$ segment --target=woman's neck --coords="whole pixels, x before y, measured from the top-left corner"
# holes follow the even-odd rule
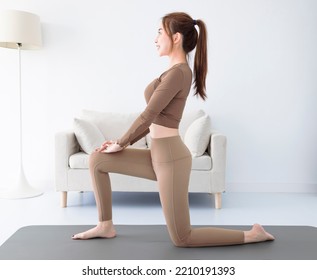
[[[178,53],[180,54],[175,54],[171,56],[169,56],[170,60],[169,66],[172,67],[177,64],[183,63],[187,63],[186,55],[183,53]]]

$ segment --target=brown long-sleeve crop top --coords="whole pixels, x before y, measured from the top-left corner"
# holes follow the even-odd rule
[[[134,122],[128,130],[117,142],[122,148],[130,144],[131,145],[149,133],[149,128],[152,123],[172,128],[178,128],[185,106],[187,97],[191,88],[192,78],[192,73],[190,68],[187,63],[181,63],[175,65],[166,71],[158,78],[151,82],[146,88],[144,93],[147,104],[145,109]]]

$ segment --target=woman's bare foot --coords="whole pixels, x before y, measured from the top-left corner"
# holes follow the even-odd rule
[[[258,224],[254,224],[251,230],[249,231],[245,231],[244,234],[244,243],[251,243],[267,241],[271,241],[275,239],[274,236],[267,232],[266,232],[262,226]]]
[[[84,232],[73,235],[72,238],[74,240],[83,240],[95,238],[113,238],[116,236],[116,232],[113,224],[112,221],[104,221],[98,223],[97,226]]]

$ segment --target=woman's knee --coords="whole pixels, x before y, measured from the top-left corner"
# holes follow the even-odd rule
[[[183,248],[189,247],[189,244],[185,241],[178,239],[174,240],[176,239],[172,239],[172,241],[174,245],[174,246],[178,247]]]
[[[100,161],[102,154],[99,152],[96,151],[94,152],[91,154],[90,153],[89,160],[89,169],[91,169],[95,168],[95,167]]]
[[[179,247],[189,247],[190,245],[188,241],[189,239],[189,234],[187,234],[181,238],[176,234],[170,234],[170,236],[171,240],[174,245],[174,246]]]

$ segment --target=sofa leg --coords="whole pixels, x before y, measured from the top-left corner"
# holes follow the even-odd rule
[[[221,209],[222,207],[222,193],[215,193],[215,208],[217,209]]]
[[[67,207],[67,193],[68,192],[64,191],[62,192],[61,193],[61,207],[63,208]]]

